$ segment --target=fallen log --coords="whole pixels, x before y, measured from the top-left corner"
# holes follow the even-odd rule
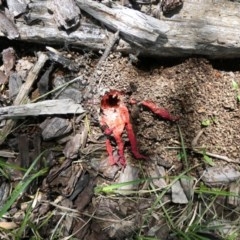
[[[182,57],[196,55],[205,56],[211,58],[233,58],[240,57],[240,31],[238,27],[240,24],[239,11],[240,13],[240,3],[226,0],[185,0],[183,6],[177,12],[173,12],[166,15],[160,14],[160,19],[156,19],[141,12],[121,6],[115,2],[112,2],[112,6],[108,7],[103,4],[96,1],[88,0],[75,0],[80,9],[82,14],[87,14],[84,18],[89,19],[89,15],[98,20],[103,25],[114,32],[118,31],[123,43],[113,50],[128,53],[135,53],[146,56],[165,57]],[[31,25],[17,19],[16,26],[19,33],[19,40],[49,44],[68,44],[93,50],[104,50],[109,37],[113,34],[93,23],[87,23],[82,19],[79,28],[69,32],[58,28],[55,24],[48,24],[52,17],[44,14],[36,9],[31,12],[31,17],[37,19],[44,21],[44,24]],[[34,1],[35,5],[40,4],[42,10],[42,1]],[[4,32],[0,30],[0,36],[4,36]],[[31,4],[27,7],[31,10]],[[48,1],[44,1],[46,6]]]
[[[192,55],[203,55],[212,58],[225,58],[240,57],[240,32],[239,28],[240,22],[239,14],[240,10],[240,4],[236,2],[225,1],[221,0],[217,1],[207,0],[185,0],[182,8],[177,13],[170,15],[161,15],[160,19],[156,19],[152,17],[135,10],[117,6],[110,8],[94,1],[76,0],[80,8],[114,31],[119,30],[120,36],[130,44],[138,52],[143,55],[160,57],[165,56],[180,57]]]

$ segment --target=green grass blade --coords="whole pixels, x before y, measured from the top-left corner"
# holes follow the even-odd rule
[[[6,203],[5,203],[0,211],[0,218],[4,215],[16,200],[24,191],[33,180],[47,173],[48,169],[49,168],[45,168],[36,173],[32,175],[27,178],[27,176],[25,176],[24,180],[23,180],[17,184],[16,188],[14,189]]]
[[[33,170],[37,163],[41,158],[45,152],[45,151],[42,153],[36,158],[28,169],[23,177],[23,178],[17,185],[11,194],[9,198],[0,211],[0,218],[5,214],[15,201],[20,195],[22,193],[23,193],[30,183],[36,178],[45,174],[48,170],[47,168],[43,169],[32,175],[30,175],[31,171]]]
[[[182,133],[180,128],[179,125],[178,126],[177,124],[179,133],[181,145],[183,155],[183,159],[185,164],[186,169],[190,168],[189,167],[187,155],[186,149]]]
[[[97,194],[103,193],[106,194],[111,194],[116,192],[114,191],[124,186],[133,185],[137,185],[137,184],[145,182],[146,181],[151,180],[153,179],[148,178],[146,179],[137,179],[133,181],[130,181],[121,183],[117,183],[105,186],[99,186],[95,187],[94,191],[96,195]]]
[[[22,238],[23,236],[23,234],[28,224],[29,220],[29,219],[31,215],[32,208],[31,203],[30,203],[27,208],[27,210],[23,220],[21,223],[21,225],[16,234],[15,239],[17,240]]]
[[[5,162],[4,160],[0,159],[0,167],[4,169],[4,168],[8,168],[21,171],[26,172],[27,170],[26,169],[19,166],[15,164]]]

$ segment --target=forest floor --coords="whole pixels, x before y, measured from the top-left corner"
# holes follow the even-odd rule
[[[1,226],[1,238],[8,239],[142,239],[217,239],[221,236],[225,239],[240,239],[239,218],[239,193],[230,181],[214,182],[202,179],[205,169],[239,169],[240,155],[240,135],[239,131],[240,115],[239,99],[240,93],[240,60],[209,60],[202,58],[168,59],[150,59],[140,58],[134,64],[129,56],[124,56],[119,53],[109,54],[106,62],[97,71],[96,85],[103,91],[118,90],[123,93],[125,104],[129,110],[139,150],[148,160],[135,159],[129,147],[130,143],[127,134],[123,132],[124,154],[127,161],[125,169],[122,165],[110,165],[105,145],[106,138],[100,126],[98,116],[100,109],[101,96],[91,100],[83,98],[80,103],[86,111],[81,117],[70,115],[57,117],[67,120],[71,126],[71,130],[63,135],[45,140],[42,134],[41,122],[56,116],[28,117],[17,121],[15,127],[1,146],[1,151],[9,153],[1,156],[1,185],[2,197],[1,206],[5,206],[13,196],[14,189],[28,180],[42,169],[47,169],[41,176],[31,181],[6,209],[2,219],[11,227]],[[67,81],[81,75],[85,88],[81,82],[73,83],[72,87],[83,93],[101,54],[59,50],[63,55],[81,66],[78,71],[73,73],[58,64],[54,66],[48,80],[49,90],[52,90],[57,77],[61,76]],[[43,46],[36,46],[32,49],[23,45],[13,46],[6,42],[1,48],[13,47],[16,52],[16,64],[12,70],[18,72],[24,62],[34,64],[37,58],[32,51],[47,51]],[[173,122],[165,120],[143,107],[130,104],[130,98],[138,101],[151,100],[158,106],[166,109],[174,116],[178,116],[180,120]],[[13,100],[9,98],[9,86],[7,81],[1,85],[0,107],[10,106]],[[188,187],[179,187],[178,191],[185,191],[185,199],[177,201],[181,194],[174,193],[173,186],[180,182],[183,178],[188,179]],[[30,91],[30,101],[40,96],[37,82]],[[43,155],[27,177],[24,169],[28,169],[39,154]],[[116,155],[118,155],[115,140],[110,140]],[[52,63],[48,61],[40,75],[44,73]],[[6,125],[6,120],[1,120],[0,128]],[[47,99],[58,98],[52,94]],[[93,107],[97,112],[90,112]],[[75,145],[80,148],[74,150]],[[15,167],[20,165],[23,169]],[[121,186],[115,184],[122,182]]]

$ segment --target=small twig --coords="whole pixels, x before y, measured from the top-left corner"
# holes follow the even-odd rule
[[[203,134],[204,130],[205,129],[201,129],[197,134],[195,138],[193,140],[191,144],[192,148],[192,149],[195,153],[202,154],[203,154],[203,152],[201,152],[201,148],[203,151],[204,149],[200,147],[196,147],[199,139],[202,134]],[[204,152],[204,154],[210,157],[212,157],[231,163],[239,163],[239,160],[235,160],[231,159],[226,156],[221,155],[212,153],[205,151]]]
[[[48,92],[42,95],[37,98],[36,98],[32,101],[33,102],[31,103],[36,102],[42,99],[51,94],[61,90],[63,89],[63,90],[71,84],[80,80],[82,80],[82,76],[79,76],[73,79],[68,82],[64,83],[63,85],[59,86]]]
[[[14,101],[14,105],[20,105],[24,103],[29,102],[28,95],[34,82],[37,78],[40,71],[44,65],[47,60],[48,60],[48,56],[46,54],[42,53],[40,54],[39,55],[38,60],[28,74],[26,81],[22,86],[15,100]],[[15,125],[16,121],[14,120],[8,120],[6,123],[6,124],[0,132],[0,145],[2,144],[10,133],[12,129]]]
[[[119,29],[109,40],[108,44],[103,54],[98,63],[96,67],[97,69],[101,67],[102,65],[106,60],[115,44],[119,38]]]
[[[184,161],[185,163],[185,167],[188,169],[189,166],[187,156],[185,145],[181,130],[180,126],[177,124],[178,129],[180,138],[180,142],[183,154]]]
[[[0,157],[9,158],[13,158],[17,156],[18,154],[14,152],[11,152],[7,150],[0,150]]]
[[[90,78],[90,83],[91,85],[95,85],[95,79],[97,75],[97,72],[105,62],[111,51],[116,42],[119,38],[119,31],[117,31],[109,40],[106,48],[98,63],[97,64],[95,69]]]
[[[203,134],[204,130],[205,129],[201,129],[197,134],[195,138],[193,139],[191,143],[191,147],[185,147],[185,149],[191,150],[196,153],[199,154],[203,155],[203,153],[208,156],[211,157],[215,158],[231,163],[238,163],[239,165],[240,161],[239,160],[235,160],[231,159],[226,156],[221,155],[213,153],[204,150],[206,149],[202,147],[197,147],[198,141],[201,135]],[[167,149],[182,149],[182,146],[176,147],[177,146],[173,147],[167,147]],[[181,145],[181,143],[177,141],[174,141],[175,144]]]

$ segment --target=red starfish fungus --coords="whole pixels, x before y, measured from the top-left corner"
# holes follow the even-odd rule
[[[121,136],[125,128],[131,145],[131,150],[135,158],[140,159],[146,159],[148,158],[139,153],[137,146],[137,142],[130,119],[129,112],[123,101],[123,94],[119,91],[115,90],[111,90],[103,96],[101,102],[101,113],[99,121],[100,121],[100,125],[104,128],[105,135],[109,136],[113,135],[118,147],[119,159],[114,159],[113,155],[113,151],[109,137],[106,141],[106,145],[107,151],[109,155],[109,160],[111,165],[115,164],[119,161],[121,165],[126,166],[126,160],[124,156],[124,143]],[[167,110],[163,108],[159,108],[156,104],[151,101],[143,101],[139,103],[148,108],[154,113],[159,116],[167,120],[171,121],[175,121],[180,119],[171,115]],[[137,100],[131,99],[131,104],[136,104]]]
[[[137,143],[136,139],[131,122],[130,123],[130,118],[128,110],[123,101],[123,95],[120,91],[114,90],[109,91],[111,92],[106,93],[103,97],[101,101],[101,106],[100,125],[105,129],[104,132],[107,136],[112,135],[116,141],[118,147],[119,159],[114,159],[113,154],[113,150],[109,139],[106,140],[106,145],[107,151],[109,155],[109,160],[111,165],[115,164],[119,161],[121,165],[126,166],[126,160],[124,156],[124,143],[121,137],[125,127],[126,129],[131,146],[131,150],[135,158],[140,159],[145,159],[147,158],[138,152]]]

